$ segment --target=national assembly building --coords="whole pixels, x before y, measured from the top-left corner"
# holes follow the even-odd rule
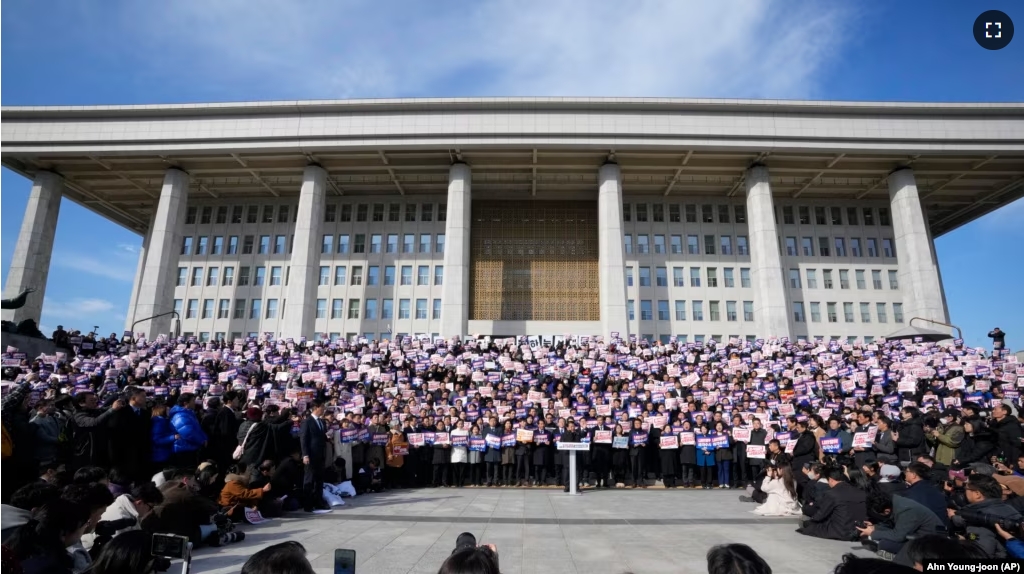
[[[571,334],[688,341],[781,337],[872,341],[905,327],[912,318],[950,322],[933,239],[1024,196],[1024,103],[986,104],[595,98],[467,98],[2,108],[2,165],[32,180],[31,193],[6,282],[5,298],[35,287],[26,306],[2,312],[5,321],[40,320],[58,212],[64,197],[140,235],[141,249],[124,328],[151,337],[177,331],[204,340],[270,333],[278,337],[391,339],[397,336],[527,335],[549,339]],[[82,237],[93,246],[103,238]]]

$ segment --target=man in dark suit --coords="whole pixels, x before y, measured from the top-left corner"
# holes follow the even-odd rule
[[[569,492],[572,481],[579,482],[579,476],[570,476],[569,451],[557,451],[558,456],[561,461],[563,470],[562,476],[564,487],[564,492]],[[581,442],[583,434],[576,430],[576,426],[574,420],[570,418],[566,424],[566,429],[561,435],[560,442]]]
[[[114,468],[118,468],[137,485],[148,482],[154,471],[150,466],[152,442],[150,411],[146,408],[146,392],[140,388],[132,386],[127,388],[122,396],[127,402],[127,407],[115,411],[111,425],[110,440],[110,459]]]
[[[855,525],[868,519],[866,504],[866,493],[849,483],[841,469],[830,469],[826,474],[830,488],[816,499],[817,510],[796,532],[810,536],[829,539],[851,541],[857,538],[858,534]]]
[[[330,511],[329,507],[323,498],[324,473],[326,464],[326,432],[329,426],[322,418],[326,410],[324,401],[318,399],[311,402],[309,415],[303,420],[300,431],[300,443],[304,468],[303,484],[304,498],[304,509],[308,512],[315,512]]]
[[[242,398],[240,391],[230,390],[221,395],[222,405],[216,412],[212,422],[212,432],[209,436],[212,449],[212,455],[220,468],[226,468],[232,463],[234,450],[238,445],[237,433],[242,421],[239,417],[239,410]]]

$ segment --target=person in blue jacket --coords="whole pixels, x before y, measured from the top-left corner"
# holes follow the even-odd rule
[[[712,447],[707,449],[701,448],[696,448],[696,464],[700,471],[701,485],[702,489],[711,489],[716,473],[716,456],[715,451]],[[711,436],[706,425],[700,425],[696,430],[696,435],[699,444],[701,438]]]
[[[171,409],[171,422],[178,436],[173,445],[175,466],[182,468],[195,468],[198,464],[198,452],[207,442],[207,438],[195,413],[195,395],[191,393],[183,393],[178,397],[177,405]]]
[[[999,535],[1003,538],[1006,550],[1008,555],[1014,558],[1020,559],[1024,559],[1024,542],[1016,537],[1016,533],[1012,533],[1002,528],[999,522],[995,522],[994,528]]]
[[[173,454],[173,444],[180,437],[169,419],[167,404],[155,404],[152,410],[152,428],[151,432],[152,442],[152,452],[153,474],[162,470],[170,464],[170,460]]]

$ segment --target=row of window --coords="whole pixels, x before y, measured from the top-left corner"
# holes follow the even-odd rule
[[[686,287],[685,267],[672,267],[673,287]],[[639,267],[638,280],[639,287],[651,287],[651,267]],[[655,287],[668,287],[667,267],[655,267]],[[735,287],[735,269],[731,267],[723,267],[722,272],[723,286],[729,288]],[[718,267],[707,267],[706,272],[706,287],[719,287]],[[689,287],[701,287],[701,267],[689,267]],[[739,268],[740,287],[745,288],[751,287],[751,277],[749,268]],[[634,274],[632,265],[625,268],[627,287],[634,287]]]
[[[872,323],[872,303],[862,302],[859,305],[860,323]],[[838,323],[838,303],[832,302],[825,303],[826,316],[828,323]],[[874,303],[874,311],[878,323],[888,323],[887,303]],[[799,323],[806,322],[804,303],[800,301],[793,301],[793,315],[794,321]],[[809,302],[810,321],[814,323],[822,322],[821,302]],[[854,303],[842,302],[844,321],[848,323],[855,323],[855,310]],[[893,319],[895,323],[903,323],[904,319],[902,303],[892,303],[893,313]]]
[[[817,250],[815,249],[814,238],[805,236],[800,238],[799,245],[797,236],[786,236],[780,246],[787,256],[794,257],[800,256],[811,257],[817,255],[821,257],[847,257],[847,243],[845,237],[817,237]],[[865,256],[875,258],[879,256],[878,242],[876,238],[866,238],[862,247],[861,237],[849,238],[849,256],[859,258]],[[896,258],[895,243],[891,238],[882,238],[881,242],[882,248],[881,253],[884,258]]]
[[[781,209],[783,223],[809,225],[813,221],[817,225],[861,225],[872,226],[876,224],[876,209],[871,207],[843,207],[805,206],[783,206],[774,213],[778,224],[778,213]],[[745,205],[711,204],[684,204],[667,204],[667,221],[671,223],[681,223],[684,217],[686,223],[747,223],[746,210]],[[623,204],[623,221],[628,222],[666,222],[666,204],[656,203],[651,204],[643,203],[633,204],[628,202]],[[877,208],[877,221],[879,225],[886,226],[892,225],[888,208]]]
[[[268,204],[261,207],[257,205],[211,206],[187,206],[185,225],[204,224],[243,224],[266,224],[295,222],[297,218],[297,209],[292,210],[293,205],[274,205]],[[353,220],[353,211],[357,222],[384,222],[386,213],[387,221],[394,222],[402,221],[413,222],[419,221],[430,222],[434,221],[435,207],[433,203],[415,204],[387,204],[379,203],[371,204],[350,204],[327,203],[324,208],[324,222],[348,222]],[[437,204],[437,221],[446,222],[446,204]]]
[[[379,334],[370,332],[359,334],[350,332],[345,334],[345,340],[354,342],[360,337],[364,338],[369,341],[374,340],[380,341],[386,339],[390,340],[401,339],[408,336],[408,333],[399,333],[395,334],[384,332]],[[218,341],[234,341],[242,338],[242,332],[230,332],[230,338],[226,338],[227,332],[213,332],[213,340]],[[211,332],[198,332],[186,331],[182,335],[187,339],[195,336],[200,343],[211,342]],[[334,342],[339,341],[342,337],[341,332],[330,332],[329,337],[330,341]],[[248,332],[246,336],[249,338],[256,338],[260,334],[256,332]],[[439,333],[431,333],[430,336],[433,340],[438,337]],[[317,333],[318,338],[323,334]]]
[[[328,299],[316,299],[316,319],[363,319],[368,320],[387,319],[428,319],[428,299],[398,299],[397,312],[395,316],[395,299],[369,299],[363,300],[356,298],[346,300],[340,299],[330,299],[330,305],[328,309]],[[271,299],[235,299],[233,308],[231,299],[202,299],[187,299],[184,303],[184,319],[225,319],[246,320],[275,319],[284,317],[285,300]],[[430,319],[441,319],[441,299],[432,299],[429,313]],[[183,311],[183,299],[175,299],[173,303],[175,311],[181,315]]]
[[[703,235],[703,253],[707,255],[714,255],[719,252],[723,255],[733,255],[733,237],[729,235],[718,236],[712,235]],[[686,253],[690,255],[701,255],[701,246],[698,235],[686,235]],[[636,253],[641,254],[651,253],[650,235],[638,234],[636,238]],[[684,250],[682,235],[670,235],[669,239],[668,252],[675,254],[682,254]],[[735,251],[737,255],[749,255],[749,243],[747,235],[737,235],[735,245]],[[665,235],[655,234],[653,238],[653,253],[658,254],[666,253]],[[624,248],[626,254],[634,253],[633,234],[624,234]]]
[[[351,275],[348,274],[348,267],[339,265],[333,267],[333,275],[331,266],[319,266],[318,286],[339,286],[349,284],[355,286],[363,285],[364,279],[363,271],[364,267],[360,265],[351,266]],[[404,265],[397,268],[393,266],[383,266],[383,280],[380,266],[366,266],[366,286],[394,286],[396,278],[396,268],[400,271],[399,284],[404,286],[413,285],[413,265]],[[282,286],[282,266],[270,266],[268,280],[268,268],[261,266],[253,267],[244,266],[239,267],[238,286],[265,286]],[[219,267],[213,266],[206,269],[205,286],[233,286],[235,279],[235,266],[224,266],[222,276]],[[432,276],[429,265],[419,265],[416,269],[416,285],[443,285],[444,265],[434,265]],[[191,267],[191,274],[188,267],[178,267],[176,286],[204,286],[204,266]],[[290,274],[290,266],[284,267],[283,285],[288,285]]]
[[[645,234],[636,234],[635,253],[640,254],[662,254],[669,253],[693,255],[749,255],[749,243],[747,235],[736,235],[734,244],[733,236],[707,234],[702,237],[695,234],[685,235],[685,247],[683,235],[668,235],[669,242],[666,246],[666,236],[662,234],[649,235]],[[795,257],[799,256],[846,257],[878,257],[880,253],[887,258],[896,258],[894,241],[890,238],[882,238],[880,252],[878,238],[867,238],[862,241],[860,237],[849,238],[849,251],[847,251],[847,237],[819,237],[816,246],[813,237],[786,236],[780,239],[780,247],[787,256]],[[634,235],[624,234],[624,250],[626,254],[634,254]],[[653,252],[651,240],[653,236]]]
[[[815,289],[819,287],[817,269],[805,269],[806,285],[807,289]],[[801,289],[803,284],[801,280],[801,271],[792,267],[789,271],[789,286],[794,289]],[[850,289],[850,270],[842,269],[838,271],[839,289]],[[826,289],[834,289],[833,270],[825,268],[822,272],[822,286]],[[854,276],[857,289],[862,290],[867,289],[866,276],[866,270],[854,270]],[[876,290],[883,290],[882,270],[871,270],[872,287]],[[887,270],[887,276],[889,289],[894,290],[899,289],[898,274],[897,270]]]
[[[670,314],[669,300],[657,300],[657,321],[669,321],[674,316],[674,321],[687,321],[687,309],[686,300],[674,300],[673,305],[674,314]],[[742,320],[746,322],[754,321],[754,310],[752,301],[725,301],[725,312],[726,320],[731,322],[738,321],[738,303],[741,303],[742,315]],[[646,321],[655,320],[654,309],[652,300],[640,300],[640,320]],[[692,300],[690,306],[690,319],[694,321],[704,321],[704,300]],[[709,321],[721,321],[721,301],[708,301]],[[635,320],[635,301],[631,299],[627,301],[627,310],[628,320]]]
[[[755,342],[758,336],[754,335],[748,335],[744,337],[737,335],[730,335],[724,339],[722,335],[693,335],[693,341],[697,344],[703,344],[706,340],[723,341],[723,340],[736,339],[741,340],[745,338],[747,342]],[[639,337],[651,342],[657,340],[664,344],[669,344],[673,335],[667,334],[660,334],[656,338],[654,334],[644,334]],[[856,336],[848,336],[844,339],[849,343],[854,344],[861,338],[865,344],[869,344],[875,341],[875,337],[871,336],[858,337]],[[684,344],[688,343],[688,335],[685,334],[675,335],[678,343]],[[821,338],[826,341],[831,340],[842,341],[843,337],[836,335]],[[806,335],[798,335],[797,340],[810,340]]]
[[[239,253],[239,242],[241,238],[241,254],[292,254],[294,236],[276,235],[227,236],[225,242],[225,236],[186,236],[182,238],[181,255],[234,255]],[[321,254],[342,253],[367,253],[367,234],[353,234],[351,243],[349,234],[335,235],[323,235],[321,245]],[[404,234],[401,238],[401,253],[444,253],[445,234],[419,234],[418,243],[416,234]],[[399,253],[399,234],[388,234],[386,237],[380,234],[369,234],[369,253]]]

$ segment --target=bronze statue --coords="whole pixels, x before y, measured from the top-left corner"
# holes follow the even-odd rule
[[[28,294],[34,292],[35,288],[27,288],[18,296],[12,299],[3,299],[0,303],[0,308],[5,309],[17,309],[22,307],[25,305]]]

